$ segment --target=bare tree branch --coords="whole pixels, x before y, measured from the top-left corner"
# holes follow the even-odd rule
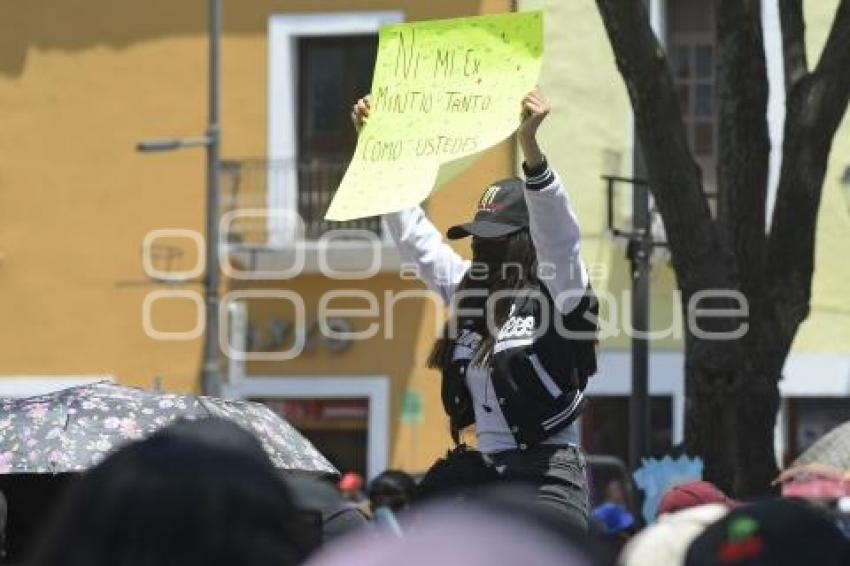
[[[718,78],[721,145],[718,168],[722,200],[718,223],[712,221],[703,192],[701,174],[690,152],[671,74],[664,53],[651,30],[643,0],[596,0],[630,98],[651,188],[665,222],[678,281],[686,305],[693,292],[704,289],[742,289],[749,302],[751,327],[745,338],[733,341],[709,340],[689,331],[685,336],[687,416],[686,437],[688,447],[705,458],[707,478],[746,496],[763,493],[776,473],[772,437],[779,397],[777,381],[796,331],[808,312],[814,261],[814,245],[818,208],[832,140],[847,107],[850,87],[850,0],[841,0],[824,52],[814,70],[809,72],[806,60],[801,0],[781,0],[786,72],[789,79],[782,168],[771,233],[764,236],[764,203],[767,178],[766,77],[764,47],[761,35],[759,0],[720,0],[718,27]],[[717,324],[712,318],[707,328],[712,332]]]
[[[808,73],[808,65],[806,53],[805,26],[803,11],[803,0],[779,0],[779,7],[783,47],[784,68],[786,91],[790,91],[793,86]]]
[[[770,297],[774,312],[771,326],[780,339],[780,347],[787,351],[799,326],[808,315],[811,290],[811,277],[814,269],[815,237],[822,189],[833,138],[847,109],[850,98],[850,0],[842,0],[838,8],[830,34],[815,70],[795,84],[788,94],[782,165],[768,248],[766,273],[771,283]]]
[[[711,285],[718,270],[712,272],[711,265],[716,267],[718,239],[703,190],[700,169],[694,160],[687,142],[686,133],[665,52],[652,31],[644,3],[636,0],[597,0],[597,5],[613,49],[617,65],[627,87],[635,117],[637,133],[643,153],[651,189],[663,218],[680,287],[687,296],[705,284]]]
[[[846,107],[848,90],[850,89],[850,73],[848,73],[848,65],[850,65],[850,25],[850,1],[842,0],[836,12],[832,27],[814,73],[817,77],[821,77],[821,80],[835,83],[835,90],[834,94],[839,95],[843,93],[845,97],[844,102]]]
[[[765,216],[770,147],[767,119],[768,81],[761,21],[761,9],[759,0],[722,0],[717,7],[717,99],[719,103],[718,205],[718,218],[721,230],[732,248],[736,259],[736,272],[743,292],[748,296],[757,289],[763,273],[763,257],[765,245]]]

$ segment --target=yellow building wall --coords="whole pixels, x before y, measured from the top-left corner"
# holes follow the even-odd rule
[[[202,135],[207,115],[207,1],[199,0],[166,1],[88,0],[81,2],[0,2],[0,300],[0,375],[69,374],[111,374],[121,383],[151,388],[158,380],[168,390],[197,391],[202,340],[165,342],[149,338],[142,328],[142,303],[148,292],[159,289],[202,290],[198,284],[167,286],[150,282],[142,268],[142,242],[151,229],[186,228],[204,233],[205,189],[203,149],[193,149],[150,155],[135,152],[137,141],[155,137]],[[223,2],[222,67],[222,156],[230,160],[266,156],[268,60],[267,23],[271,13],[401,9],[408,21],[510,11],[510,0],[304,1],[236,0]],[[392,378],[392,464],[421,470],[449,444],[435,374],[422,368],[434,335],[426,304],[399,304],[405,315],[396,322],[404,331],[390,344],[376,340],[358,345],[339,357],[308,353],[290,365],[262,368],[271,372],[299,374],[387,374]],[[469,215],[482,185],[513,171],[512,145],[502,144],[431,200],[430,213],[441,230]],[[152,321],[159,331],[189,330],[197,316],[191,302],[170,300],[156,303]],[[403,389],[419,390],[424,396],[425,421],[416,432],[399,424],[398,402]],[[284,284],[313,301],[318,290],[331,284],[319,277],[306,276]],[[414,284],[383,274],[362,286],[376,291],[407,288]],[[189,269],[198,258],[186,241],[174,241],[185,253],[170,269]]]

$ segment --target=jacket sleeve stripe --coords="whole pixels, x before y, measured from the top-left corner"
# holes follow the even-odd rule
[[[542,423],[543,429],[550,430],[571,416],[575,411],[583,398],[583,395],[581,391],[577,391],[573,401],[567,409],[551,417]]]
[[[531,354],[529,357],[529,361],[531,362],[534,372],[538,378],[553,398],[556,398],[561,396],[563,392],[557,385],[549,373],[542,365],[537,354]]]

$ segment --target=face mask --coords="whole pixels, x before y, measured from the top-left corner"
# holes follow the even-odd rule
[[[503,239],[495,239],[473,238],[472,246],[473,256],[472,260],[474,264],[479,264],[486,267],[487,281],[493,281],[498,276],[504,261],[505,253],[507,242]],[[486,273],[483,267],[479,267],[476,272],[480,274]]]

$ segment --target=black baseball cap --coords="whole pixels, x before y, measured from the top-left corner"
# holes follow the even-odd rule
[[[497,238],[511,234],[529,226],[529,216],[524,194],[524,182],[518,178],[514,177],[498,181],[487,187],[479,200],[473,222],[455,225],[448,229],[447,233],[448,239],[458,239],[470,236],[475,236],[483,238]]]
[[[792,566],[807,565],[830,566],[847,566],[850,546],[838,528],[825,512],[805,502],[785,499],[773,499],[735,508],[719,521],[711,525],[690,544],[685,561],[685,566]]]

